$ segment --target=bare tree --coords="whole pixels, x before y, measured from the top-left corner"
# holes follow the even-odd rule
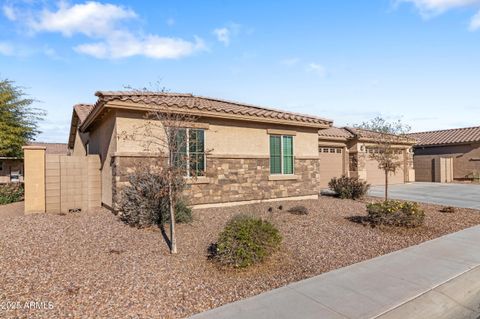
[[[186,182],[185,177],[196,178],[198,174],[198,165],[204,165],[205,150],[200,154],[189,154],[189,149],[198,131],[194,130],[188,130],[197,119],[196,117],[178,109],[165,106],[156,106],[149,105],[149,109],[144,116],[145,121],[128,132],[121,132],[120,136],[127,140],[138,141],[142,144],[145,151],[154,154],[152,165],[153,165],[155,174],[161,174],[166,186],[161,188],[159,197],[168,197],[168,203],[170,230],[170,250],[172,254],[177,253],[177,245],[175,231],[175,208],[185,188]],[[154,95],[165,94],[164,92],[152,92],[141,90],[138,94]]]
[[[372,132],[372,142],[375,146],[369,154],[370,157],[378,162],[378,168],[384,171],[385,177],[385,201],[388,200],[388,192],[389,174],[395,174],[403,162],[403,157],[399,156],[401,153],[397,145],[407,142],[409,140],[406,134],[410,131],[410,127],[399,120],[397,121],[389,122],[381,117],[377,117],[367,122],[364,122],[359,125],[355,125],[356,128],[367,130]]]

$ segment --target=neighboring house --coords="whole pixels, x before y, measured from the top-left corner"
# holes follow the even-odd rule
[[[31,142],[27,144],[30,146],[36,146],[45,147],[46,149],[46,154],[55,155],[69,155],[69,153],[68,144],[64,143],[56,143],[36,142]]]
[[[319,131],[320,182],[320,188],[326,188],[331,178],[345,175],[359,178],[366,181],[372,185],[381,185],[385,184],[385,176],[384,171],[378,168],[378,162],[371,158],[370,154],[375,151],[375,141],[380,138],[378,133],[358,128],[345,127],[341,128],[335,127]],[[403,139],[399,139],[398,144],[393,147],[397,149],[398,155],[398,160],[401,164],[395,175],[390,173],[389,183],[393,184],[413,182],[415,178],[415,173],[413,167],[413,154],[412,147],[415,140]]]
[[[414,150],[414,165],[416,172],[416,181],[431,182],[449,182],[454,180],[463,181],[467,180],[478,179],[480,175],[480,127],[463,128],[413,133],[408,136],[417,140]]]
[[[23,182],[24,171],[23,158],[17,157],[0,157],[0,184],[4,183],[17,182]],[[46,147],[46,154],[67,154],[68,150],[67,144],[63,143],[49,143],[35,142],[31,142],[27,145],[42,146]]]
[[[16,157],[0,157],[0,184],[15,182],[23,182],[23,159]]]
[[[144,115],[149,110],[167,107],[172,111],[183,112],[199,117],[194,123],[185,123],[188,135],[195,136],[198,143],[189,145],[189,152],[195,152],[201,159],[201,165],[197,165],[198,175],[203,175],[195,179],[189,179],[187,193],[193,205],[254,201],[287,198],[312,198],[318,196],[320,183],[320,163],[318,149],[318,131],[332,127],[332,121],[313,116],[280,111],[256,106],[187,94],[165,93],[111,92],[96,92],[98,99],[95,105],[80,104],[74,107],[68,147],[73,155],[99,154],[101,164],[102,203],[108,207],[114,207],[119,190],[127,183],[128,176],[140,163],[156,155],[156,149],[145,149],[145,141],[134,141],[121,138],[122,132],[131,132],[145,123]]]

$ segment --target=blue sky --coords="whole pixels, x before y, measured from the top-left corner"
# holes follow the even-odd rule
[[[26,0],[22,1],[1,1],[0,24],[0,77],[14,80],[41,103],[37,105],[47,110],[48,116],[41,125],[42,133],[37,140],[67,142],[72,106],[80,102],[94,103],[96,90],[118,90],[127,85],[139,88],[158,81],[172,92],[185,92],[245,102],[331,118],[338,126],[358,123],[380,115],[392,120],[400,118],[412,126],[413,131],[480,125],[480,0],[467,0],[273,1],[231,1],[227,0],[183,1],[45,1]]]

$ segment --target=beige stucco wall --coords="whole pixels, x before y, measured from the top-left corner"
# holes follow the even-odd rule
[[[99,155],[100,159],[102,198],[102,203],[109,206],[112,206],[112,155],[117,151],[117,132],[116,111],[111,111],[107,114],[106,114],[104,119],[90,129],[89,144],[89,154],[94,154]]]
[[[74,145],[74,147],[71,155],[74,156],[82,156],[86,155],[86,148],[85,144],[88,142],[89,138],[89,133],[80,133],[77,129]]]
[[[45,147],[40,147],[28,146],[24,148],[24,171],[25,175],[24,179],[25,183],[25,213],[45,212]]]
[[[202,127],[208,127],[205,131],[205,146],[210,156],[262,157],[269,157],[269,130],[279,130],[280,133],[290,134],[294,134],[294,157],[318,157],[318,130],[313,128],[306,128],[275,125],[271,125],[267,123],[253,123],[240,121],[202,118],[194,123]],[[118,134],[117,145],[117,152],[122,153],[130,153],[152,151],[152,152],[159,151],[159,144],[155,143],[151,145],[150,149],[147,147],[149,136],[154,135],[158,138],[151,138],[152,141],[160,141],[163,133],[161,129],[155,125],[147,124],[147,120],[139,112],[119,111],[116,124]],[[131,134],[137,132],[134,138],[126,138],[124,134]],[[145,127],[151,127],[153,132],[145,132]]]

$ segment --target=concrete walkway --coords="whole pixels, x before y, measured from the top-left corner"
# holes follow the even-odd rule
[[[207,318],[212,319],[283,318],[287,319],[302,318],[380,318],[384,319],[401,318],[467,318],[478,319],[480,313],[480,225],[395,252],[330,272],[277,289],[240,301],[236,302],[193,316],[196,319]]]
[[[480,184],[464,184],[442,183],[432,183],[414,182],[416,183],[389,185],[389,197],[393,199],[398,199],[437,204],[440,205],[479,209],[480,209]],[[373,196],[384,197],[384,186],[374,186],[369,190],[369,195]]]

